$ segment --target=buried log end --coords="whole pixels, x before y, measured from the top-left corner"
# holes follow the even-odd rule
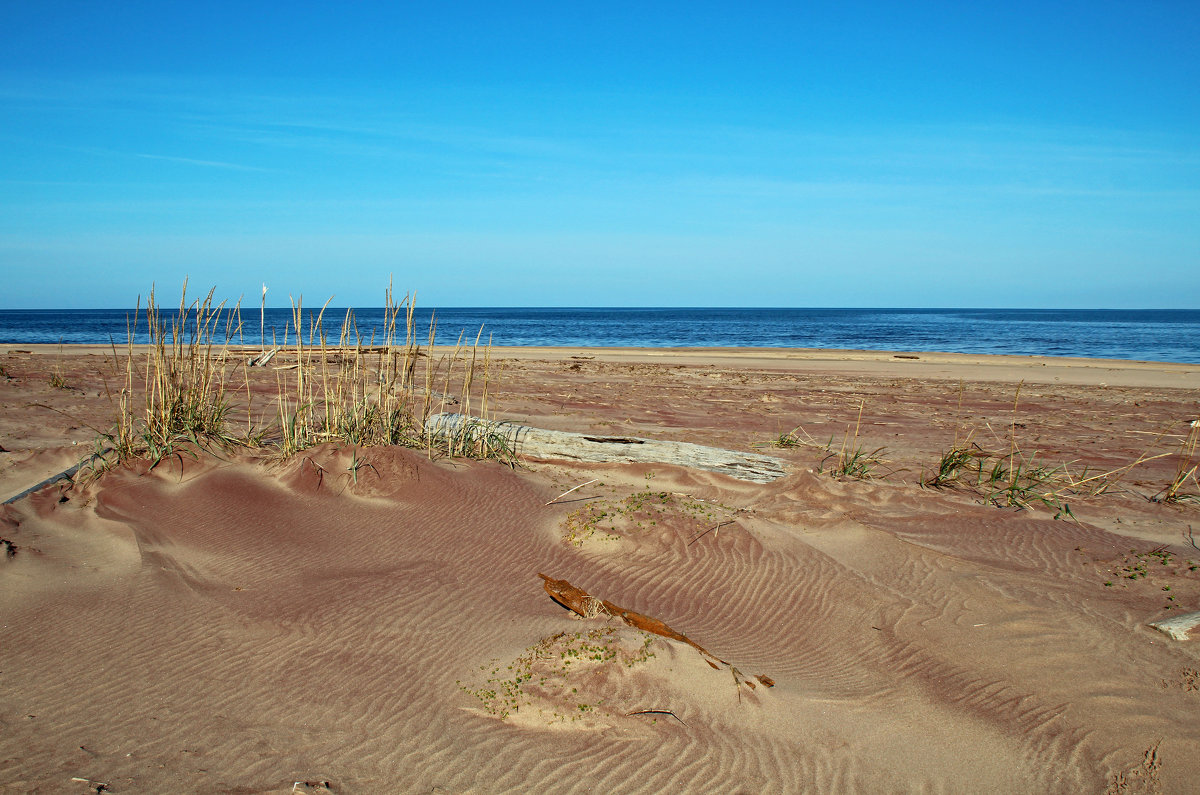
[[[539,572],[538,576],[544,580],[544,589],[553,600],[562,606],[583,617],[589,617],[588,613],[590,594],[572,585],[568,581],[556,579]]]
[[[1189,634],[1195,627],[1200,626],[1200,611],[1198,611],[1150,623],[1147,625],[1166,634],[1175,640],[1184,641],[1189,640]]]

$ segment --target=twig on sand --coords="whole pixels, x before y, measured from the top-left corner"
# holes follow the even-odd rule
[[[69,468],[46,479],[3,501],[3,504],[11,504],[32,493],[63,480],[72,481],[74,475],[82,468],[103,457],[113,450],[110,446],[103,449],[86,458]]]
[[[584,483],[578,485],[564,492],[545,504],[547,506],[553,504],[563,497],[579,489],[596,482],[600,479],[595,478]]]
[[[688,542],[687,546],[691,545],[710,532],[717,531],[723,526],[734,523],[731,521],[723,521],[718,523],[713,527],[703,531],[696,535]]]
[[[647,714],[669,715],[675,718],[682,724],[687,726],[686,722],[670,709],[664,709],[653,708],[649,709],[636,710],[626,713],[627,716]]]

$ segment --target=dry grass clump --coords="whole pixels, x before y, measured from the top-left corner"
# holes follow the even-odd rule
[[[142,368],[138,368],[134,343],[137,327],[137,313],[129,322],[123,385],[117,398],[118,414],[115,429],[104,437],[119,460],[143,456],[158,461],[173,454],[184,443],[205,447],[214,442],[225,444],[234,440],[226,426],[231,406],[227,392],[228,346],[242,325],[238,306],[225,313],[223,303],[213,306],[213,290],[201,301],[187,304],[185,281],[178,312],[169,320],[161,314],[152,288],[145,311],[150,341]],[[224,330],[224,340],[217,343],[217,335]]]
[[[1150,447],[1130,463],[1104,472],[1090,473],[1086,467],[1080,475],[1072,474],[1070,462],[1051,466],[1037,462],[1038,451],[1028,454],[1022,451],[1017,435],[1017,409],[1021,388],[1019,384],[1013,405],[1007,452],[988,451],[973,441],[974,432],[968,433],[961,442],[957,431],[953,445],[940,457],[936,470],[922,479],[921,485],[932,488],[966,488],[981,494],[986,501],[1001,507],[1025,508],[1037,503],[1056,510],[1055,518],[1073,517],[1067,497],[1094,497],[1113,490],[1129,472],[1148,462],[1175,455],[1179,460],[1175,476],[1170,483],[1150,500],[1171,503],[1200,499],[1200,483],[1196,480],[1200,462],[1197,458],[1197,444],[1200,439],[1200,420],[1193,421],[1178,450],[1151,454],[1171,428],[1160,433]]]
[[[959,425],[950,445],[931,468],[923,468],[919,484],[925,488],[962,490],[976,495],[983,501],[998,507],[1022,509],[1037,506],[1053,509],[1055,518],[1075,518],[1068,500],[1098,496],[1115,490],[1130,472],[1158,459],[1171,458],[1177,462],[1173,479],[1156,494],[1139,493],[1140,497],[1163,503],[1200,502],[1200,420],[1191,421],[1177,448],[1163,451],[1164,442],[1179,425],[1175,424],[1160,432],[1136,459],[1116,468],[1097,472],[1085,466],[1081,471],[1074,461],[1056,464],[1046,463],[1038,450],[1026,451],[1017,430],[1025,426],[1018,419],[1022,384],[1018,384],[1011,408],[1011,419],[1005,432],[998,433],[985,424],[992,441],[981,444],[977,439],[986,435]],[[864,404],[861,400],[854,425],[848,426],[839,446],[832,438],[826,443],[817,442],[800,425],[765,444],[780,448],[811,447],[825,451],[816,470],[838,478],[888,478],[903,470],[887,470],[886,448],[871,449],[859,441]],[[961,410],[964,386],[959,385],[959,405]]]
[[[396,303],[389,287],[385,300],[383,338],[363,340],[352,311],[348,309],[337,345],[330,346],[322,323],[328,302],[310,322],[305,336],[302,302],[296,301],[292,305],[296,367],[277,371],[280,453],[290,455],[319,443],[334,440],[357,445],[392,444],[419,446],[422,435],[420,411],[428,411],[430,388],[421,399],[415,374],[417,359],[424,358],[430,371],[434,365],[418,345],[413,320],[413,305],[409,296]],[[403,312],[403,338],[398,320]],[[429,341],[432,348],[434,330],[431,326]]]
[[[438,412],[433,421],[425,425],[425,444],[438,450],[449,457],[459,457],[490,459],[500,461],[514,467],[519,463],[516,451],[517,440],[509,425],[466,414],[449,414]]]
[[[453,350],[434,356],[436,321],[431,322],[425,347],[417,335],[412,295],[396,301],[390,287],[386,290],[383,331],[363,339],[352,311],[347,312],[336,344],[330,344],[323,322],[328,303],[306,321],[301,301],[292,302],[292,322],[269,351],[252,356],[235,344],[243,329],[240,306],[213,305],[213,290],[204,299],[188,302],[185,282],[177,313],[163,315],[151,290],[145,311],[150,343],[143,358],[135,345],[138,317],[130,319],[120,392],[113,397],[118,412],[115,427],[101,437],[116,461],[145,457],[156,463],[183,450],[222,448],[238,445],[267,450],[286,457],[326,441],[361,446],[398,444],[448,455],[486,457],[490,448],[467,439],[448,443],[425,433],[425,419],[451,402],[469,412],[477,388],[481,393],[478,412],[486,418],[490,385],[490,342],[480,350],[481,329],[473,344],[464,345],[462,335]],[[262,386],[261,369],[273,361],[276,393],[267,399],[268,405],[255,407],[255,385]],[[245,426],[235,427],[234,416],[245,416]]]
[[[1197,478],[1197,473],[1200,468],[1200,459],[1197,455],[1197,449],[1200,442],[1200,419],[1190,422],[1188,432],[1176,453],[1178,461],[1175,475],[1170,483],[1154,497],[1155,500],[1170,503],[1174,503],[1187,500],[1200,502],[1200,482]]]

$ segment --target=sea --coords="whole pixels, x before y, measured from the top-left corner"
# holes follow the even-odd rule
[[[921,351],[1101,358],[1200,364],[1200,310],[911,309],[907,308],[467,308],[416,309],[414,319],[420,341],[427,341],[431,322],[435,322],[437,344],[488,342],[500,346],[626,347],[741,347]],[[0,310],[0,344],[126,344],[132,331],[135,343],[147,343],[146,318],[130,310]],[[241,324],[216,323],[218,342],[230,333],[235,344],[294,343],[296,331],[291,308],[255,309],[241,312]],[[350,313],[349,340],[369,344],[383,340],[385,315],[383,308],[356,308]],[[347,309],[325,308],[321,329],[330,344],[339,342]],[[305,343],[313,339],[312,323],[317,313],[305,311],[300,324]],[[163,313],[169,323],[174,313]]]

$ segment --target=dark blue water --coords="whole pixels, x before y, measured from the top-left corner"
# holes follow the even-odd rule
[[[861,349],[1064,356],[1200,363],[1200,310],[1023,310],[1001,309],[762,309],[456,308],[436,310],[438,344],[453,344],[461,333],[470,342],[480,330],[497,345],[682,347],[705,346]],[[123,344],[127,339],[128,310],[0,310],[0,344],[60,343]],[[383,309],[355,309],[356,335],[363,343],[382,339]],[[291,309],[267,309],[265,340],[294,341]],[[256,345],[260,340],[260,313],[254,309],[243,314],[244,325],[233,341]],[[327,309],[323,324],[329,343],[338,341],[345,309]],[[427,339],[431,310],[416,310],[420,342]],[[135,342],[146,342],[145,317],[139,317]],[[306,311],[303,333],[308,340],[310,316]]]

